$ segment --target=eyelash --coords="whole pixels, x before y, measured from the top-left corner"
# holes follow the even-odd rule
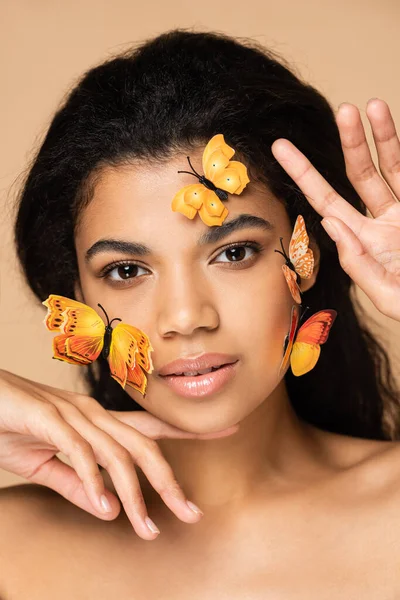
[[[144,269],[146,268],[134,262],[124,260],[126,261],[117,261],[101,270],[99,277],[108,280],[112,283],[112,279],[108,275],[115,269],[121,266],[135,266]],[[243,242],[232,243],[221,250],[217,256],[232,248],[241,247],[251,248],[255,253],[257,255],[261,253],[264,249],[262,245],[255,241],[247,240]],[[141,276],[136,276],[129,279],[122,280],[113,282],[112,285],[128,285],[128,282],[133,279],[137,279]],[[248,258],[237,262],[229,263],[233,265],[246,263],[253,258]],[[233,266],[232,268],[241,268],[239,267]]]

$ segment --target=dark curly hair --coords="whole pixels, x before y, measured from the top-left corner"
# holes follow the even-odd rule
[[[82,209],[90,202],[98,175],[104,166],[127,164],[132,160],[166,161],[177,152],[204,145],[214,134],[222,132],[227,143],[236,149],[235,158],[248,166],[250,179],[264,184],[284,205],[293,226],[299,213],[305,217],[308,231],[320,248],[320,268],[315,285],[303,295],[305,305],[310,307],[309,314],[324,308],[336,308],[338,315],[316,367],[302,377],[295,377],[289,368],[285,378],[292,404],[299,416],[322,429],[349,435],[379,439],[395,439],[399,430],[398,406],[399,398],[387,353],[365,324],[365,316],[352,292],[353,282],[340,266],[336,247],[320,224],[321,218],[270,152],[272,143],[279,137],[290,139],[308,158],[335,190],[362,213],[366,215],[366,208],[347,177],[343,153],[333,110],[321,93],[301,79],[282,57],[247,38],[234,38],[219,32],[196,32],[186,29],[175,29],[145,41],[85,72],[56,111],[41,145],[30,165],[17,199],[15,229],[15,243],[24,274],[33,293],[41,302],[51,293],[74,297],[74,283],[79,277],[74,236]],[[110,377],[108,362],[101,358],[82,369],[91,395],[108,410],[144,410]]]

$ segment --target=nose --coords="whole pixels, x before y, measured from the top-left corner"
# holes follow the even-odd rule
[[[186,271],[182,273],[175,269],[175,273],[168,278],[168,284],[164,285],[160,291],[158,327],[159,335],[163,337],[170,337],[176,334],[191,336],[199,329],[213,330],[219,326],[219,316],[210,282],[206,281],[204,277]]]

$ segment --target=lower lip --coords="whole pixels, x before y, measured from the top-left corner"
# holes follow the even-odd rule
[[[162,376],[161,379],[179,395],[186,397],[202,397],[210,395],[218,391],[235,376],[236,372],[235,368],[238,361],[234,363],[228,364],[215,371],[202,375],[194,376]]]

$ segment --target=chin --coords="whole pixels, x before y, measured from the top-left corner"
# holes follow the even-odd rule
[[[208,406],[204,403],[192,403],[185,401],[184,405],[171,402],[168,404],[164,397],[161,405],[155,401],[152,403],[149,397],[149,404],[146,403],[146,410],[161,420],[186,432],[200,434],[215,433],[227,429],[240,422],[245,416],[237,411],[231,410],[224,403],[224,406],[214,400],[215,404],[211,404],[211,398],[208,399]]]
[[[150,380],[145,398],[141,394],[134,390],[128,394],[148,412],[162,421],[189,433],[205,434],[219,432],[227,429],[240,422],[253,412],[265,399],[265,392],[260,390],[258,385],[254,391],[247,384],[244,390],[237,387],[198,397],[184,397],[169,389],[161,389]],[[247,397],[247,404],[243,403],[243,397]]]

